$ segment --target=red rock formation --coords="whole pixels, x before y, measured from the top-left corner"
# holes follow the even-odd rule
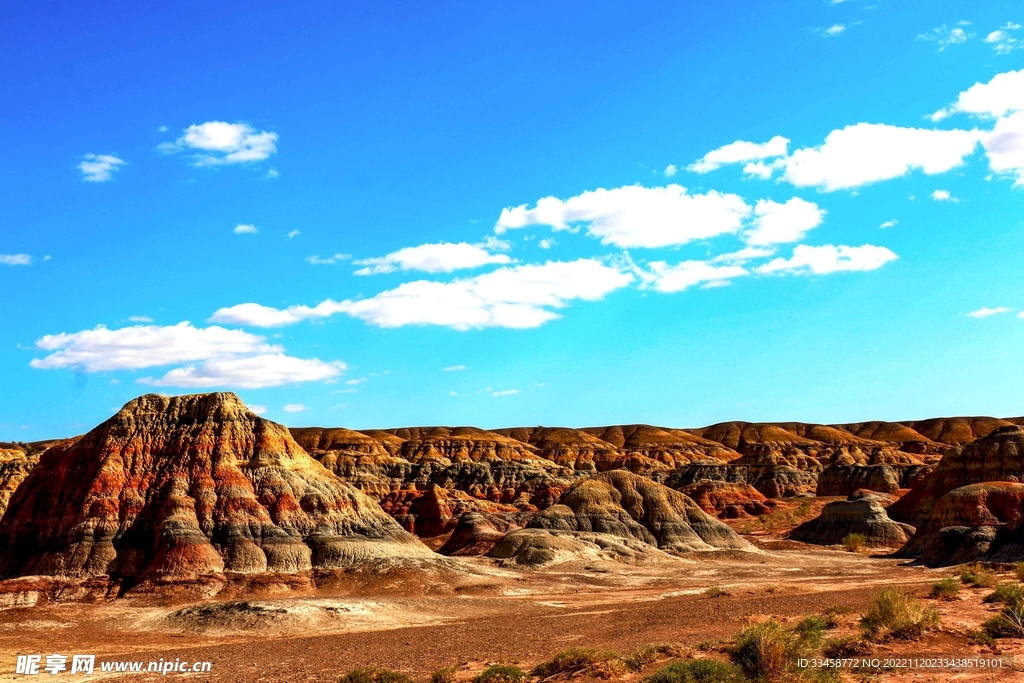
[[[128,586],[137,582],[186,581],[224,572],[286,572],[350,566],[361,561],[387,557],[428,557],[429,551],[385,514],[377,504],[323,468],[303,451],[284,427],[254,415],[231,393],[172,397],[148,395],[136,399],[78,441],[48,449],[12,499],[0,523],[0,576],[49,575],[68,577],[108,575]]]
[[[705,481],[680,488],[680,492],[690,497],[707,513],[724,518],[733,519],[745,516],[755,516],[771,513],[772,509],[765,504],[766,497],[749,484],[717,481]]]
[[[452,532],[462,515],[469,513],[505,514],[515,516],[525,514],[522,520],[521,527],[538,509],[525,502],[518,506],[497,503],[472,497],[464,492],[452,489],[443,489],[435,485],[426,491],[410,490],[391,492],[381,500],[381,507],[408,531],[422,537],[433,537]]]

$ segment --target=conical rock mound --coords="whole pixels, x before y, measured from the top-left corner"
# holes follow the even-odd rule
[[[117,414],[74,443],[50,448],[13,496],[0,524],[0,577],[43,575],[78,578],[105,574],[128,585],[142,581],[185,581],[223,572],[286,572],[347,567],[363,561],[384,558],[430,556],[429,550],[385,514],[377,504],[314,461],[293,439],[285,427],[254,415],[234,393],[175,396],[146,395],[129,402]]]

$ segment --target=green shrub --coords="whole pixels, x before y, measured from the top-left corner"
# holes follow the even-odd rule
[[[929,597],[940,600],[951,601],[956,599],[960,591],[960,584],[954,578],[948,577],[933,584],[930,592]]]
[[[995,644],[995,640],[988,633],[983,630],[972,630],[967,631],[968,640],[973,644],[984,646],[991,646]]]
[[[859,637],[849,637],[829,639],[825,641],[822,647],[822,654],[827,658],[840,659],[861,656],[871,653],[871,645]]]
[[[640,646],[630,654],[622,658],[622,660],[628,670],[634,672],[640,671],[645,667],[657,661],[661,655],[672,657],[682,657],[685,653],[685,649],[677,645],[662,644]]]
[[[662,668],[650,676],[643,679],[643,683],[745,683],[739,667],[723,662],[711,659],[693,659],[673,662]]]
[[[446,667],[433,672],[431,676],[431,683],[455,683],[457,670],[455,667]]]
[[[835,629],[842,625],[842,617],[853,612],[853,609],[847,606],[837,605],[832,605],[824,610],[823,615],[826,629]]]
[[[860,552],[867,546],[867,536],[863,534],[851,533],[844,537],[841,542],[845,550],[849,552]]]
[[[821,617],[815,616],[809,616],[802,619],[793,629],[797,636],[806,642],[807,646],[816,649],[820,644],[827,626],[826,620]]]
[[[994,638],[1015,637],[1024,637],[1024,603],[1016,602],[1005,606],[999,615],[983,622],[982,627],[985,633]]]
[[[1024,586],[1017,584],[1004,583],[998,585],[995,590],[984,598],[983,602],[987,603],[1000,602],[998,603],[1011,604],[1024,602]]]
[[[1014,568],[1015,574],[1018,580],[1024,582],[1024,561],[1015,563]]]
[[[524,683],[528,675],[517,667],[512,665],[498,664],[489,667],[472,680],[476,683]]]
[[[777,681],[795,674],[809,673],[796,669],[797,659],[812,656],[820,643],[820,629],[806,627],[802,633],[796,629],[791,630],[783,628],[776,620],[770,620],[746,629],[737,636],[733,645],[727,649],[732,661],[740,667],[749,678],[770,681]]]
[[[414,683],[411,678],[399,672],[381,668],[361,668],[352,670],[339,679],[339,683]]]
[[[993,572],[987,569],[982,565],[976,563],[967,567],[961,575],[961,581],[966,585],[983,588],[992,588],[996,586],[997,582],[997,577]]]
[[[925,632],[937,626],[939,622],[938,612],[933,608],[926,608],[912,595],[901,589],[887,588],[882,590],[869,612],[860,619],[860,626],[867,640],[879,642],[892,639],[901,640],[916,640]]]
[[[707,652],[712,650],[716,647],[717,643],[709,640],[705,640],[698,643],[694,645],[694,649],[700,652]]]
[[[727,596],[732,595],[719,586],[711,586],[704,591],[705,595],[710,598],[715,598]]]
[[[568,676],[584,672],[594,677],[601,678],[609,678],[614,675],[622,673],[625,665],[614,652],[598,650],[593,648],[575,647],[558,653],[550,660],[536,666],[532,671],[532,675],[544,678],[560,674]]]

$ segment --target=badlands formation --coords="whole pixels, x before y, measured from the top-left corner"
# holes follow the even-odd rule
[[[46,624],[68,623],[70,641],[111,655],[167,647],[170,638],[203,636],[188,656],[219,658],[212,680],[292,680],[299,665],[310,680],[335,681],[346,666],[389,665],[424,676],[460,657],[458,683],[488,660],[534,663],[572,644],[631,649],[649,643],[724,639],[759,619],[796,619],[827,608],[865,610],[884,585],[901,585],[923,596],[942,568],[975,561],[1001,567],[1024,560],[1024,418],[958,418],[828,425],[730,422],[690,429],[635,425],[582,428],[530,427],[487,430],[471,427],[416,427],[380,430],[283,426],[255,415],[232,393],[174,396],[142,395],[84,436],[35,444],[0,442],[0,656],[21,651],[29,640],[45,650]],[[967,636],[984,618],[980,593],[940,607],[945,622],[963,624],[925,647],[984,648]],[[237,673],[271,652],[283,662],[276,673]]]

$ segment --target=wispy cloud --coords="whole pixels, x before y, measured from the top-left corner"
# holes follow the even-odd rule
[[[329,257],[324,258],[314,255],[310,256],[305,259],[308,263],[315,265],[331,265],[351,259],[353,255],[345,253],[337,253]]]
[[[998,307],[992,308],[984,307],[968,313],[965,316],[973,318],[983,318],[999,314],[1010,312],[1014,309],[1006,307]]]
[[[154,322],[153,318],[148,316],[136,315],[127,317],[130,322],[141,323],[150,323]]]
[[[670,178],[676,175],[678,171],[677,166],[673,164],[669,164],[664,170],[664,175]]]
[[[31,265],[32,257],[28,254],[20,253],[18,254],[0,254],[0,264],[14,266],[22,265],[23,266]]]
[[[508,389],[510,390],[494,391],[490,394],[493,397],[498,397],[503,396],[514,395],[519,393],[519,389]]]
[[[157,150],[169,155],[183,151],[193,151],[193,163],[197,166],[211,166],[259,162],[267,159],[276,152],[277,133],[257,130],[247,123],[243,122],[230,123],[221,121],[211,121],[205,123],[192,125],[185,129],[182,136],[173,142],[164,143],[158,146]]]
[[[292,239],[300,234],[301,234],[299,230],[295,229],[291,230],[287,234],[288,239]]]
[[[846,26],[843,24],[835,24],[823,30],[822,31],[822,35],[827,37],[831,37],[839,35],[846,30]]]
[[[355,275],[369,275],[395,272],[399,270],[406,271],[418,271],[432,273],[447,273],[456,270],[478,268],[485,265],[511,263],[512,259],[507,254],[494,254],[482,246],[463,242],[461,243],[436,243],[404,248],[380,257],[359,260],[354,263],[365,267],[355,271]]]
[[[283,407],[283,411],[292,413],[305,411],[307,407],[301,404],[287,404]]]
[[[873,245],[852,246],[838,245],[828,245],[818,246],[798,245],[789,259],[777,258],[755,269],[757,273],[766,274],[786,273],[793,274],[826,274],[847,271],[869,271],[879,268],[888,262],[897,259],[897,255],[887,248]]]
[[[255,404],[246,404],[246,406],[249,410],[258,415],[262,415],[267,412],[267,408],[265,405]]]
[[[997,54],[1007,54],[1024,46],[1011,32],[1022,28],[1019,23],[1009,22],[998,30],[990,32],[983,41],[990,44]]]
[[[115,155],[109,154],[85,154],[82,161],[76,166],[83,174],[82,179],[87,182],[106,182],[113,180],[113,173],[122,166],[126,165],[127,162]]]
[[[885,229],[894,227],[898,224],[898,220],[892,219],[882,223],[879,227],[882,229]]]
[[[454,365],[452,366],[448,366],[442,369],[446,372],[461,371],[466,370],[466,365]]]
[[[969,33],[959,26],[950,29],[945,24],[934,29],[930,32],[918,35],[916,39],[926,41],[935,42],[939,51],[943,51],[950,46],[965,43],[976,35],[973,33]]]
[[[251,224],[239,224],[232,230],[236,234],[255,234],[260,233],[258,229],[255,225]]]
[[[703,157],[689,166],[688,170],[699,173],[708,173],[724,166],[738,163],[753,162],[786,155],[790,140],[781,136],[776,136],[764,143],[756,143],[739,140],[723,146],[709,152]]]

